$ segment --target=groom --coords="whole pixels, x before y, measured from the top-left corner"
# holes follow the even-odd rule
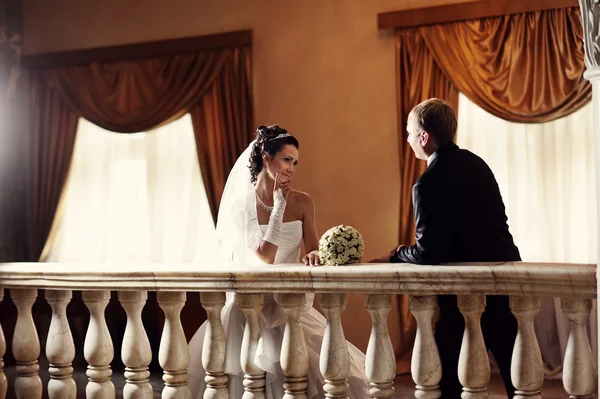
[[[427,168],[413,187],[412,196],[416,229],[416,244],[411,246],[401,245],[376,262],[408,263],[426,265],[455,262],[497,262],[520,261],[520,254],[509,231],[505,209],[495,177],[486,163],[476,155],[453,144],[458,124],[454,110],[445,102],[438,99],[429,99],[416,106],[409,115],[407,123],[408,141],[416,157],[427,162]],[[464,328],[464,320],[458,309],[456,295],[439,295],[440,316],[435,328],[435,336],[442,364],[442,379],[440,385],[443,399],[460,399],[462,389],[457,373],[460,350]],[[486,346],[492,353],[499,367],[509,399],[515,395],[510,376],[510,366],[513,348],[517,332],[517,323],[509,308],[508,296],[488,296],[486,310],[482,316],[481,323]]]

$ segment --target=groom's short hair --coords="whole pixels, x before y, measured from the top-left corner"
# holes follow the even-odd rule
[[[446,102],[436,98],[432,98],[424,101],[414,107],[409,115],[409,119],[412,119],[416,132],[426,131],[434,140],[438,146],[442,146],[454,140],[457,128],[457,120],[455,112],[451,106]]]

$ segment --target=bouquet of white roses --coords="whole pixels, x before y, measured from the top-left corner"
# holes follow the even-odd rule
[[[330,229],[323,234],[319,242],[319,255],[321,262],[325,265],[333,265],[337,266],[361,262],[364,251],[364,242],[360,233],[354,228],[350,226],[340,225]]]

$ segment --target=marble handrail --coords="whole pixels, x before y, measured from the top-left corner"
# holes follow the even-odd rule
[[[73,290],[81,290],[83,299],[91,314],[84,351],[88,365],[87,398],[114,398],[116,394],[111,380],[113,349],[104,314],[110,291],[117,291],[128,318],[121,356],[126,368],[127,383],[122,396],[128,399],[152,396],[152,388],[148,383],[151,354],[141,315],[148,291],[158,291],[157,299],[165,315],[165,324],[160,344],[159,362],[163,370],[163,398],[189,398],[187,366],[189,358],[180,312],[186,301],[186,291],[199,291],[201,303],[209,317],[202,362],[206,370],[207,398],[224,399],[228,397],[228,376],[224,371],[226,336],[219,316],[225,302],[225,292],[239,292],[241,309],[248,319],[239,360],[244,371],[245,399],[265,398],[265,373],[251,359],[260,335],[259,314],[263,303],[262,292],[275,293],[275,299],[287,314],[280,360],[284,380],[285,398],[306,398],[307,388],[308,357],[299,317],[307,292],[322,293],[320,299],[327,321],[322,347],[320,368],[325,378],[323,389],[328,397],[347,398],[348,351],[340,319],[347,293],[365,292],[365,305],[371,317],[372,327],[365,363],[369,397],[390,398],[394,397],[395,355],[386,323],[395,293],[410,294],[410,309],[417,322],[417,333],[413,351],[412,368],[416,397],[434,399],[440,396],[439,384],[442,373],[439,354],[433,333],[433,317],[437,304],[437,294],[458,294],[458,307],[466,320],[458,371],[464,398],[476,399],[488,397],[490,370],[479,321],[486,304],[485,294],[510,295],[511,310],[519,325],[511,362],[511,375],[519,397],[539,398],[543,380],[543,364],[532,321],[540,309],[540,296],[560,297],[571,328],[565,358],[563,377],[565,389],[571,398],[589,398],[596,389],[596,375],[591,348],[584,326],[596,295],[596,265],[516,262],[421,266],[402,264],[366,264],[341,267],[307,267],[300,265],[280,265],[234,266],[208,261],[190,264],[139,263],[135,264],[99,263],[0,263],[0,301],[6,287],[19,312],[11,347],[18,367],[14,388],[17,397],[42,398],[42,382],[38,376],[40,347],[31,309],[40,289],[46,289],[46,299],[52,305],[53,315],[46,351],[50,364],[49,397],[69,397],[75,389],[72,377],[73,339],[69,333],[65,310]],[[2,368],[2,357],[6,343],[0,329],[0,399],[5,397],[6,381]]]
[[[366,293],[402,293],[414,295],[428,295],[445,293],[462,295],[479,294],[493,294],[592,298],[596,298],[596,264],[533,263],[529,262],[467,264],[435,266],[421,266],[401,264],[369,264],[340,267],[307,267],[300,265],[288,265],[232,266],[215,262],[176,264],[146,263],[131,264],[69,263],[0,263],[0,286],[7,288],[29,288],[83,290],[102,290],[199,291],[203,292],[230,291],[249,293],[273,292],[290,293],[308,292],[341,293],[359,292]]]

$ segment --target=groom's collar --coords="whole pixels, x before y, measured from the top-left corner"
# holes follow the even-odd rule
[[[432,154],[431,154],[427,160],[427,165],[428,167],[437,159],[439,155],[444,153],[453,149],[457,149],[459,148],[455,143],[451,142],[440,147]]]
[[[429,167],[433,161],[437,158],[437,151],[436,151],[428,157],[427,162],[427,166]]]

